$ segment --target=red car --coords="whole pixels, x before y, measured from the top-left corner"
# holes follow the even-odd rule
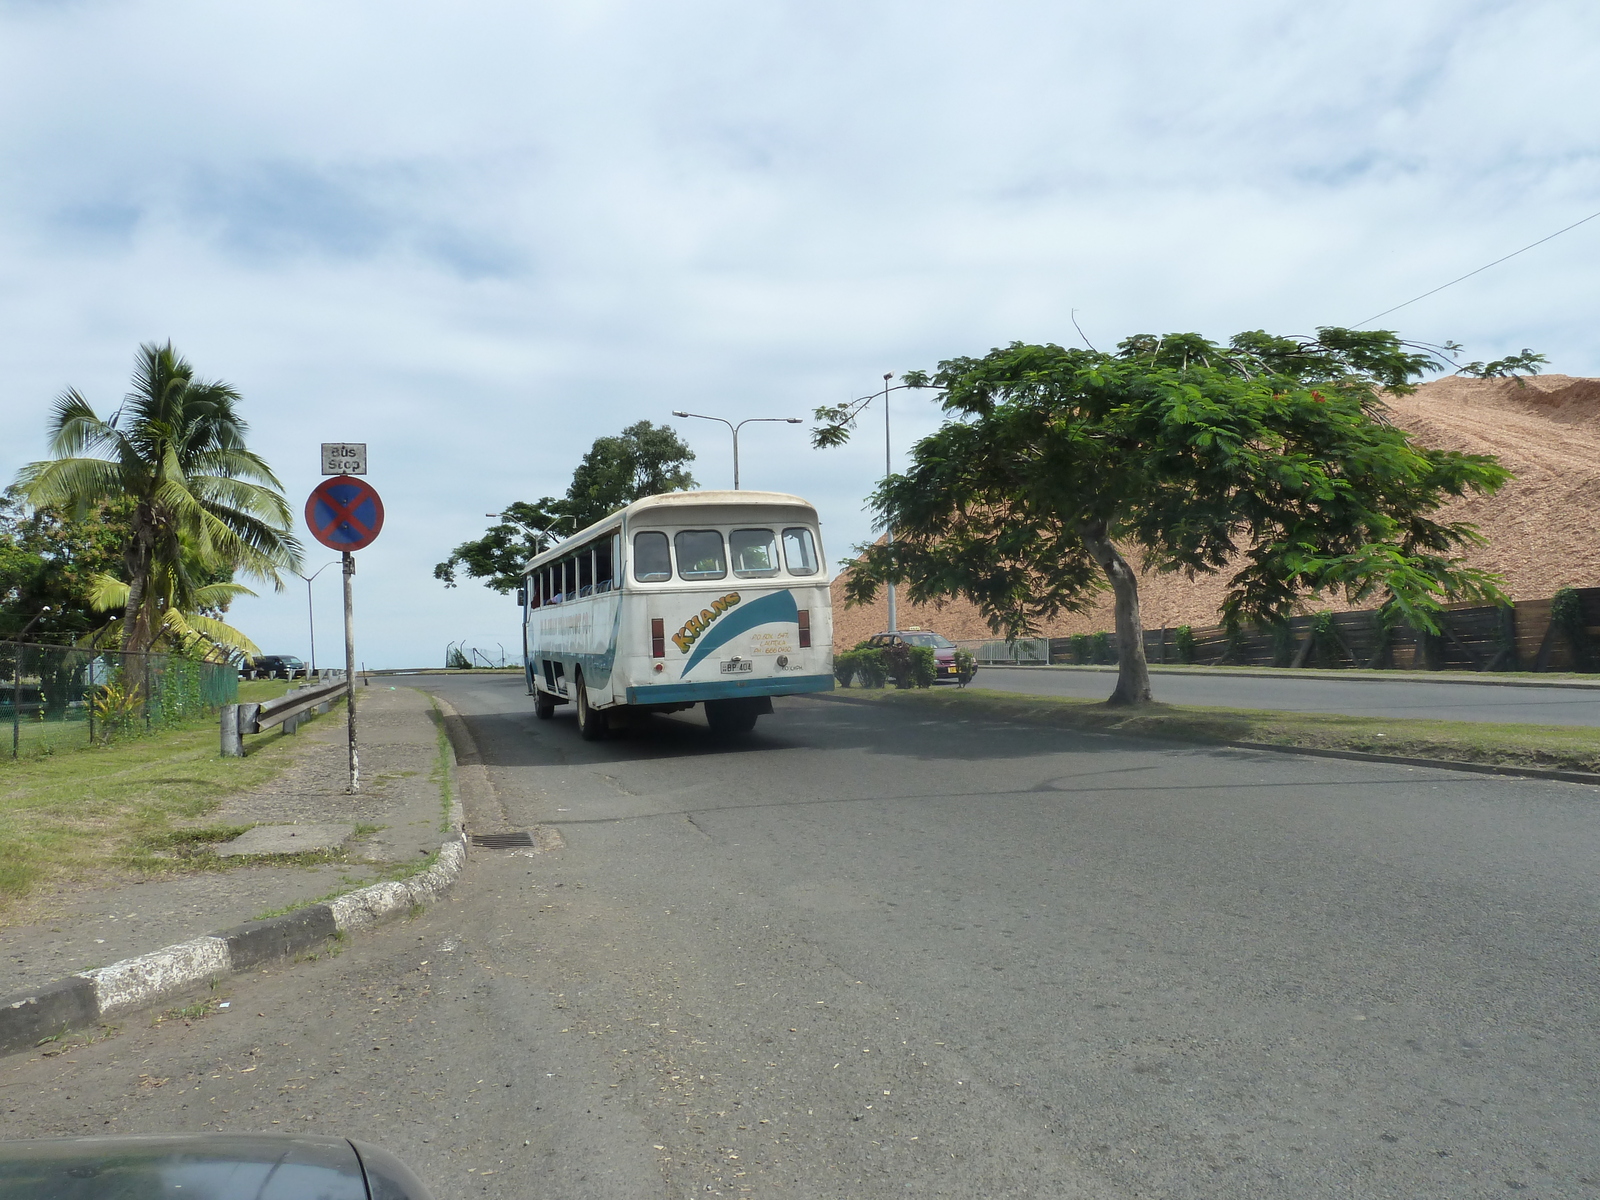
[[[957,671],[955,659],[956,647],[950,640],[935,632],[914,628],[882,632],[867,639],[867,644],[874,648],[885,647],[900,642],[914,646],[930,647],[934,650],[936,662],[935,680],[957,680]]]

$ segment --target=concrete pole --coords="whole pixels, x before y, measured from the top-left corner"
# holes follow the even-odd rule
[[[352,553],[346,550],[343,554],[343,584],[348,747],[349,794],[357,794],[360,788],[354,692],[355,658],[353,627],[353,576],[355,569],[355,561]]]
[[[239,704],[225,704],[221,711],[221,719],[220,732],[222,757],[244,757],[239,718]]]
[[[892,474],[892,464],[890,438],[889,385],[893,373],[884,375],[885,386],[884,397],[885,431],[885,480]],[[895,586],[892,581],[887,584],[887,609],[888,631],[898,630]],[[892,547],[894,539],[894,531],[891,524],[886,530],[886,544]]]

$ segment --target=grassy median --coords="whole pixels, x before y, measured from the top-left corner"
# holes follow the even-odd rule
[[[1382,718],[1156,704],[1131,710],[1084,699],[1029,696],[969,687],[913,690],[850,688],[834,695],[938,711],[953,719],[976,717],[1020,721],[1047,726],[1216,744],[1245,742],[1523,767],[1537,767],[1600,773],[1600,728]]]
[[[218,718],[214,715],[192,723],[86,747],[14,760],[0,758],[0,925],[21,899],[54,881],[173,870],[184,866],[187,847],[237,834],[240,830],[182,828],[176,823],[204,816],[226,795],[261,785],[289,764],[292,746],[276,731],[249,739],[246,759],[220,758]],[[241,699],[258,702],[282,694],[288,685],[275,680],[240,684]]]

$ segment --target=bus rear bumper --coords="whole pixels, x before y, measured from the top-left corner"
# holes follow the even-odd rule
[[[628,687],[626,691],[626,703],[630,705],[673,704],[745,697],[766,697],[809,693],[832,690],[836,684],[832,674],[760,679],[727,680]]]

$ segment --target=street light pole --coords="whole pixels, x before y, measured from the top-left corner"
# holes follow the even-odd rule
[[[803,423],[800,418],[748,418],[735,424],[723,418],[692,413],[680,410],[674,410],[672,415],[682,418],[694,418],[716,421],[728,426],[732,434],[734,479],[734,490],[740,490],[738,436],[739,430],[745,424],[756,422],[769,422],[795,424]]]
[[[892,373],[886,373],[883,377],[885,385],[883,393],[885,421],[885,477],[886,481],[892,473],[892,465],[890,435],[890,408],[889,403],[890,381],[893,377]],[[891,579],[886,588],[888,630],[892,632],[898,629],[895,585]],[[886,529],[886,545],[892,546],[894,538],[893,527],[891,523]]]
[[[341,560],[334,560],[325,564],[310,576],[295,574],[306,582],[308,590],[308,625],[310,640],[310,654],[309,677],[316,677],[316,671],[314,621],[314,608],[312,600],[312,581],[329,566],[334,565]]]

